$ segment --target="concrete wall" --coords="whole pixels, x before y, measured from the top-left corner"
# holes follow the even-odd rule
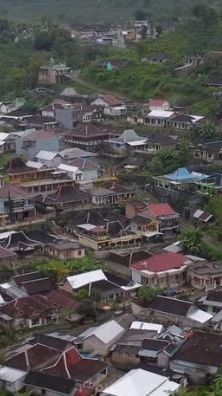
[[[85,340],[83,342],[83,351],[86,352],[94,352],[102,356],[106,356],[109,352],[110,349],[115,342],[123,335],[124,331],[124,329],[119,335],[114,338],[108,343],[105,344],[96,337],[94,336],[89,337]]]

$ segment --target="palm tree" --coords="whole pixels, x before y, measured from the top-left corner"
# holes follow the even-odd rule
[[[182,234],[183,245],[185,250],[190,253],[195,255],[199,255],[201,253],[202,249],[202,238],[203,236],[201,230],[197,228],[188,228],[190,229],[185,229]]]

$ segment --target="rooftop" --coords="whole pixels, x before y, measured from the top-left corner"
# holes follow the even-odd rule
[[[174,360],[180,360],[196,364],[215,366],[222,366],[222,335],[217,333],[208,333],[200,331],[194,331],[192,335],[188,338],[179,350],[174,356]]]
[[[190,308],[193,304],[190,302],[184,301],[173,298],[161,296],[157,296],[149,306],[150,310],[158,311],[167,314],[175,315],[183,317],[186,317]]]
[[[148,207],[149,213],[150,211],[151,216],[156,217],[174,216],[178,215],[169,204],[165,203],[161,204],[150,204]]]
[[[174,393],[181,386],[174,382],[168,380],[166,377],[140,369],[136,369],[130,371],[115,382],[103,391],[103,395],[114,396],[164,396],[167,394]]]
[[[181,254],[176,253],[172,253],[168,252],[170,253],[166,253],[155,255],[145,260],[136,263],[132,265],[132,268],[138,270],[143,271],[156,272],[154,273],[168,271],[174,269],[179,269],[186,265],[190,264],[190,262],[187,258],[187,257]]]

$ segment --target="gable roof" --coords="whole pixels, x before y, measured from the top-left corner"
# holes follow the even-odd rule
[[[101,269],[96,270],[92,271],[91,271],[80,274],[75,275],[67,277],[67,280],[73,289],[77,289],[95,282],[102,280],[107,280],[106,276],[105,275]]]
[[[54,152],[42,150],[38,152],[35,156],[36,159],[43,160],[48,160],[48,161],[52,160],[57,157],[62,157],[59,152]]]
[[[27,345],[23,347],[20,351],[13,353],[13,351],[9,353],[9,356],[6,356],[5,365],[22,370],[27,371],[41,367],[44,367],[44,365],[54,362],[59,356],[59,350],[37,343],[34,345]]]
[[[107,367],[107,364],[103,362],[96,359],[91,359],[83,358],[75,348],[71,346],[71,348],[63,352],[58,358],[55,363],[44,368],[42,372],[49,375],[53,375],[58,376],[63,378],[67,378],[82,382],[85,382],[90,379],[96,375],[101,371]]]
[[[29,319],[34,318],[38,318],[54,309],[54,304],[48,301],[47,298],[41,295],[37,294],[30,296],[26,296],[16,299],[5,304],[0,307],[0,313],[6,314],[14,319],[19,318],[24,318]]]
[[[187,257],[181,254],[168,252],[170,253],[164,253],[156,255],[142,261],[132,264],[132,268],[138,270],[143,271],[156,272],[154,273],[166,271],[173,269],[178,269],[184,266],[184,265],[188,265],[190,262]]]
[[[196,364],[215,366],[222,366],[222,335],[217,333],[214,334],[212,333],[200,331],[195,331],[188,337],[174,357],[174,360],[180,360]]]
[[[148,371],[141,369],[135,369],[130,371],[104,390],[102,394],[109,396],[161,396],[169,394],[173,394],[180,386],[180,385],[174,382],[168,380],[168,378],[158,374],[152,373]]]
[[[157,296],[149,306],[150,310],[158,311],[163,313],[175,315],[183,317],[186,317],[190,308],[193,304],[190,302],[184,301],[173,298],[161,296]]]
[[[154,107],[160,107],[164,105],[169,105],[169,102],[163,99],[150,99],[149,102],[149,106]]]
[[[151,215],[152,216],[157,218],[163,216],[173,216],[178,215],[169,204],[165,203],[161,204],[150,204],[148,207],[148,209]]]
[[[25,198],[30,197],[30,194],[25,191],[20,185],[16,184],[11,184],[0,188],[0,199],[7,199],[10,197],[11,199],[18,198]]]
[[[111,320],[97,327],[93,328],[91,332],[89,332],[87,336],[84,338],[86,339],[92,336],[94,336],[99,339],[99,340],[105,344],[107,344],[113,340],[118,336],[122,334],[124,330],[124,328],[118,324],[115,320]]]
[[[76,388],[76,384],[73,380],[50,375],[40,372],[32,371],[27,374],[27,375],[24,381],[23,380],[24,384],[35,388],[40,388],[42,391],[42,389],[60,393],[64,395],[66,394],[70,395],[72,392],[73,396],[76,393],[73,393],[74,389]]]

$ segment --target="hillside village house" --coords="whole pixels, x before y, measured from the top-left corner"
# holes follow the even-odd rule
[[[185,256],[181,254],[175,253],[162,253],[164,254],[159,254],[133,264],[131,265],[132,277],[133,281],[150,287],[161,288],[174,288],[178,287],[182,285],[186,282],[186,274],[187,268],[192,262]]]
[[[190,335],[186,340],[182,346],[174,356],[170,364],[170,369],[177,373],[185,373],[189,379],[192,383],[197,384],[205,382],[210,375],[216,375],[220,369],[222,363],[221,358],[221,351],[222,335],[217,333],[213,333],[198,331],[193,331]]]
[[[36,214],[35,206],[32,202],[32,195],[26,192],[23,188],[18,185],[8,185],[0,188],[0,221],[3,223],[10,221],[12,222],[26,220],[35,218]]]
[[[136,213],[135,217],[131,217],[131,223],[130,227],[133,232],[144,233],[144,237],[145,236],[149,237],[149,233],[157,233],[161,234],[165,237],[171,237],[175,234],[179,233],[180,229],[179,219],[180,217],[178,213],[174,211],[172,207],[166,203],[164,204],[149,204],[145,206],[145,208],[141,207],[135,208],[134,209]],[[131,216],[133,212],[132,208],[132,204],[126,205],[126,213]]]
[[[70,71],[71,69],[64,64],[57,64],[56,65],[54,61],[50,64],[41,66],[39,70],[38,81],[41,84],[56,84],[61,82],[62,76]]]
[[[16,138],[16,155],[20,157],[23,156],[26,158],[31,160],[34,159],[37,153],[42,150],[45,150],[54,152],[59,151],[59,139],[57,135],[51,131],[45,130],[39,130],[37,131],[31,131],[27,133]]]
[[[38,180],[50,178],[52,174],[53,168],[49,168],[46,166],[42,164],[33,162],[34,161],[28,161],[25,163],[22,158],[19,157],[15,157],[11,159],[7,165],[6,170],[7,168],[7,174],[10,179],[11,184],[12,183],[20,183],[28,181]]]
[[[121,99],[108,95],[100,97],[99,97],[92,102],[91,105],[102,107],[104,108],[104,115],[108,117],[119,117],[126,116],[127,111],[127,107]]]
[[[188,281],[193,288],[206,291],[218,288],[218,287],[222,286],[222,269],[220,265],[220,264],[206,262],[202,263],[198,263],[189,268],[188,267],[187,277]]]
[[[112,152],[113,152],[120,155],[126,155],[128,151],[143,151],[147,150],[148,146],[147,145],[147,139],[139,136],[137,134],[134,130],[125,130],[118,138],[110,139],[107,142],[108,146]]]

